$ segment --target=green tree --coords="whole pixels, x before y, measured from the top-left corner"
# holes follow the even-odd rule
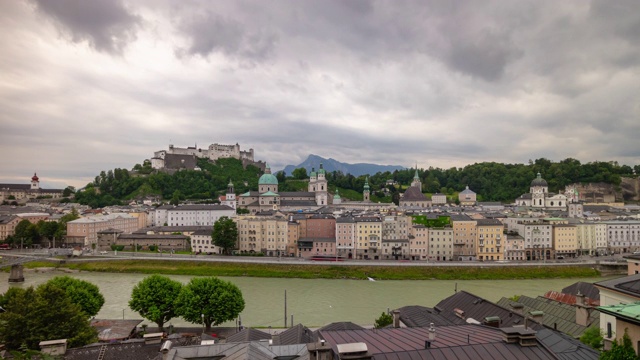
[[[236,210],[236,214],[240,215],[243,214],[248,214],[251,212],[248,209],[244,208],[239,208],[237,209]]]
[[[380,317],[379,318],[375,320],[374,327],[377,328],[383,328],[393,323],[393,316],[385,312],[382,312]]]
[[[105,302],[104,297],[100,292],[98,287],[94,284],[83,280],[77,279],[67,276],[59,276],[48,281],[47,284],[55,286],[65,291],[73,303],[79,305],[84,312],[90,317],[97,315]]]
[[[194,278],[186,285],[182,289],[176,301],[176,313],[186,320],[192,323],[204,324],[207,331],[210,331],[212,325],[218,325],[235,318],[239,315],[244,308],[245,304],[242,294],[239,288],[230,282],[224,281],[214,277],[206,277],[202,278]]]
[[[26,289],[16,288],[11,288],[2,297],[2,305],[5,310],[0,316],[0,339],[9,349],[16,350],[25,348],[34,350],[39,348],[39,341],[53,339],[67,339],[69,347],[76,347],[85,345],[97,340],[96,330],[91,327],[87,315],[80,306],[74,303],[63,289],[51,284],[46,283],[41,285],[36,289],[30,287]]]
[[[307,171],[306,168],[302,167],[303,168],[298,168],[293,170],[292,173],[292,177],[295,179],[300,180],[307,179],[308,177]]]
[[[183,197],[181,192],[179,190],[175,190],[171,198],[170,203],[171,204],[176,206],[179,205],[180,201]]]
[[[626,328],[620,343],[616,340],[614,340],[612,347],[609,351],[605,351],[601,352],[599,359],[602,360],[635,360],[639,359],[635,352],[630,338],[627,332]]]
[[[164,324],[176,316],[175,309],[175,302],[179,295],[182,288],[182,284],[165,276],[157,275],[152,275],[142,280],[133,288],[129,306],[132,310],[137,312],[144,318],[157,324],[158,328],[162,329]]]
[[[38,222],[37,226],[38,232],[40,236],[49,240],[51,240],[58,234],[59,230],[59,223],[54,221],[44,221],[42,220]]]
[[[603,345],[603,337],[602,330],[597,326],[592,326],[585,330],[580,339],[581,342],[597,350],[601,349]]]
[[[63,197],[68,197],[75,193],[75,188],[72,186],[67,186],[63,191]]]
[[[19,245],[27,246],[31,246],[34,242],[38,242],[39,236],[36,226],[29,221],[25,219],[20,221],[16,226],[14,232],[14,236],[17,240]]]
[[[238,232],[236,223],[229,217],[223,216],[217,220],[214,224],[212,234],[212,239],[214,244],[219,247],[223,249],[223,252],[228,255],[235,247],[238,236]]]

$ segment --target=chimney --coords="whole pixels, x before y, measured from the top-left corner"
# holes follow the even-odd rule
[[[429,334],[429,340],[432,344],[435,341],[436,337],[436,330],[434,324],[435,323],[430,323],[430,326],[428,330]]]
[[[168,340],[166,341],[165,341],[161,347],[160,353],[161,351],[162,355],[162,360],[166,360],[168,356],[168,352],[170,351],[172,346],[172,342]]]
[[[531,315],[531,319],[539,324],[543,324],[543,320],[544,312],[542,311],[530,311],[529,314]]]
[[[465,312],[462,310],[458,308],[455,308],[454,310],[454,314],[458,317],[462,319],[465,319]]]
[[[523,315],[524,310],[524,306],[522,303],[514,302],[516,303],[511,303],[510,305],[513,309],[514,312],[520,315]]]
[[[588,326],[589,322],[590,308],[586,306],[585,301],[585,296],[579,292],[576,296],[576,306],[575,304],[576,312],[576,324],[583,326]]]
[[[394,310],[393,312],[392,310],[393,320],[393,327],[395,328],[399,328],[400,326],[400,313],[398,310]]]

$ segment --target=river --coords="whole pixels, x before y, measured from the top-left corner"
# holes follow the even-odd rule
[[[510,297],[516,295],[539,296],[550,290],[559,290],[577,281],[593,282],[605,280],[604,278],[556,279],[532,280],[397,280],[374,281],[350,280],[260,278],[238,277],[221,277],[235,284],[241,289],[246,305],[241,315],[243,325],[253,327],[282,327],[284,323],[284,294],[286,289],[287,297],[287,321],[289,325],[293,314],[295,324],[301,323],[309,327],[319,327],[335,321],[349,321],[359,324],[371,324],[383,311],[409,305],[419,305],[432,307],[441,300],[453,294],[455,289],[467,291],[496,303],[502,297]],[[139,315],[129,309],[127,304],[133,288],[145,276],[140,274],[123,274],[88,272],[66,274],[62,272],[38,272],[25,270],[25,282],[21,284],[8,284],[8,273],[0,273],[0,293],[4,293],[10,286],[26,287],[43,283],[55,276],[67,275],[97,284],[105,298],[105,304],[96,318],[113,318],[140,319]],[[168,276],[185,284],[190,280],[191,276]],[[171,324],[178,326],[190,325],[182,319],[172,319]],[[225,326],[233,326],[236,322],[229,322]]]

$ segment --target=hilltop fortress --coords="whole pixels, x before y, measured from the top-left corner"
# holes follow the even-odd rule
[[[196,146],[183,148],[170,144],[168,150],[162,150],[154,152],[154,156],[151,160],[152,169],[179,169],[183,168],[192,169],[196,169],[196,158],[204,158],[210,161],[214,161],[221,158],[234,158],[242,161],[244,167],[250,164],[256,166],[264,171],[266,163],[254,160],[254,150],[242,151],[239,144],[231,145],[225,145],[214,143],[203,149]]]

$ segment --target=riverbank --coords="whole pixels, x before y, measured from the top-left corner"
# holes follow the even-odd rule
[[[597,277],[601,275],[599,271],[589,266],[546,266],[542,265],[520,266],[497,266],[485,267],[480,265],[475,267],[433,266],[425,267],[415,266],[409,267],[387,266],[361,266],[274,264],[183,261],[137,260],[111,260],[96,262],[84,262],[57,264],[46,262],[32,262],[24,265],[28,268],[54,267],[80,271],[120,273],[156,274],[177,275],[281,278],[318,279],[363,279],[372,278],[378,280],[493,280],[576,278]]]

